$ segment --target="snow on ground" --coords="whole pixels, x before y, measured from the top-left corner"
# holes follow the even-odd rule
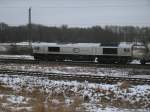
[[[6,108],[6,107],[13,111],[17,111],[17,112],[22,110],[26,110],[30,112],[32,109],[32,107],[27,105],[31,98],[24,97],[19,95],[13,95],[5,93],[6,94],[0,94],[0,98],[1,106],[0,108]]]
[[[140,61],[141,60],[133,60],[133,61],[129,63],[131,64],[141,64]],[[149,65],[150,63],[150,62],[147,62],[145,63]]]
[[[106,107],[97,108],[97,106],[90,104],[91,105],[87,104],[83,104],[85,105],[86,108],[87,106],[87,111],[90,112],[146,112],[150,110],[144,109],[120,109],[112,107],[108,107],[104,108]]]
[[[22,96],[18,96],[12,95],[6,99],[8,100],[8,101],[15,104],[22,104],[20,103],[25,104],[27,103],[26,100],[30,100],[25,98]]]
[[[140,61],[141,60],[134,60],[129,64],[141,64]]]
[[[34,57],[30,55],[0,55],[0,59],[23,59],[30,60],[34,60]]]
[[[33,112],[34,108],[35,108],[33,104],[40,105],[35,103],[37,103],[40,96],[34,97],[37,93],[41,94],[43,100],[39,104],[44,104],[44,108],[52,107],[54,108],[59,107],[72,108],[72,105],[75,105],[75,111],[104,112],[150,112],[150,85],[131,85],[126,82],[121,82],[117,84],[103,84],[89,83],[86,81],[82,83],[75,81],[61,81],[51,80],[47,77],[27,76],[18,75],[14,75],[0,74],[0,112],[2,107],[3,108],[17,112],[21,112],[24,110],[28,112]],[[30,71],[35,71],[53,73],[57,73],[58,75],[65,74],[73,74],[80,75],[78,74],[91,75],[99,75],[103,76],[107,75],[112,76],[120,76],[141,77],[150,78],[150,70],[134,69],[125,68],[121,69],[117,68],[106,68],[92,67],[70,66],[50,65],[32,64],[0,64],[0,69]],[[79,97],[80,100],[78,101],[79,105],[76,104],[77,100],[73,97]],[[33,96],[29,95],[33,93]],[[60,98],[60,96],[63,97],[64,98]]]
[[[0,74],[0,78],[1,86],[11,88],[16,94],[23,90],[28,92],[31,93],[36,90],[34,89],[38,87],[39,93],[41,93],[47,95],[47,98],[44,102],[49,102],[46,100],[50,100],[48,97],[53,95],[53,99],[51,101],[53,104],[58,105],[62,104],[60,100],[58,99],[54,99],[56,95],[60,96],[61,94],[65,99],[64,104],[68,106],[69,106],[75,102],[76,101],[72,98],[79,95],[84,101],[75,109],[84,109],[84,111],[97,112],[126,112],[130,112],[134,111],[139,112],[146,112],[150,111],[150,86],[148,85],[132,85],[124,84],[128,86],[126,86],[125,87],[123,83],[113,84],[114,85],[108,84],[103,84],[89,83],[86,81],[82,83],[81,82],[73,81],[57,81],[48,79],[48,77],[24,76],[14,75]],[[23,96],[10,95],[7,99],[8,103],[13,103],[8,105],[6,106],[11,108],[13,104],[20,104],[19,105],[23,104],[27,104],[31,98],[32,97],[26,98]],[[4,97],[4,94],[0,94],[0,98]]]
[[[78,75],[80,74],[87,75],[91,75],[108,76],[112,76],[116,77],[114,76],[126,77],[143,78],[149,78],[150,80],[150,70],[146,69],[141,69],[125,68],[108,68],[92,67],[88,67],[76,66],[72,66],[72,67],[65,65],[67,66],[51,65],[41,65],[35,64],[37,65],[33,64],[34,65],[30,64],[0,64],[0,69],[13,70],[31,71],[37,71],[45,73],[55,73],[59,75],[64,74],[74,74]]]

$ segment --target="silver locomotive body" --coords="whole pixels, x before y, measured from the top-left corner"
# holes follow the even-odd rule
[[[100,48],[99,50],[98,47],[99,49],[99,44],[85,43],[69,44],[65,44],[49,43],[41,43],[37,44],[38,43],[34,44],[33,45],[33,52],[34,56],[36,59],[45,60],[85,60],[83,61],[89,60],[93,60],[98,53],[99,52],[101,52]]]
[[[129,43],[124,42],[114,45],[106,45],[99,43],[100,44],[92,43],[84,43],[70,44],[66,44],[48,43],[33,43],[33,54],[35,58],[35,59],[42,60],[54,60],[52,61],[60,60],[62,61],[67,60],[71,60],[76,61],[80,60],[85,61],[91,61],[98,60],[98,62],[105,63],[126,63],[132,61],[132,59],[143,59],[145,56],[145,47],[143,46],[137,46],[132,43]]]

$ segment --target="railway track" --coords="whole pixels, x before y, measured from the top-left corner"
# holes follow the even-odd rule
[[[150,69],[150,64],[145,65],[135,64],[101,64],[93,62],[83,62],[75,61],[77,62],[67,61],[63,62],[65,61],[39,61],[35,60],[19,59],[0,59],[0,63],[3,64],[15,63],[16,64],[32,64],[47,65],[47,66],[54,65],[62,65],[77,66],[92,67],[97,67],[112,68],[129,68],[144,69]]]
[[[92,75],[78,74],[74,74],[58,73],[53,73],[47,72],[49,73],[34,71],[27,71],[11,70],[0,70],[0,74],[15,75],[31,76],[46,77],[47,77],[52,80],[70,80],[85,81],[97,83],[115,83],[119,82],[126,81],[133,84],[146,84],[150,85],[150,79],[148,78],[139,78],[125,77],[119,76],[121,77],[107,76]]]

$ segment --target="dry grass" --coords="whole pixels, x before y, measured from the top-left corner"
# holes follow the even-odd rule
[[[75,101],[71,104],[67,106],[64,101],[62,101],[62,97],[60,100],[58,98],[57,100],[62,102],[59,102],[61,103],[57,104],[53,103],[51,97],[47,103],[45,103],[39,99],[40,100],[37,100],[33,107],[33,112],[56,112],[54,111],[61,112],[76,112],[76,108],[80,106],[82,102],[81,98],[79,97],[75,97],[74,100]]]
[[[65,102],[65,100],[63,92],[61,92],[57,94],[55,92],[50,94],[43,92],[40,91],[40,88],[34,88],[33,91],[28,91],[24,88],[22,88],[22,90],[18,92],[13,91],[11,88],[1,85],[0,86],[0,94],[6,95],[6,96],[2,97],[0,97],[0,112],[1,112],[2,109],[6,111],[2,111],[4,112],[30,112],[25,109],[23,109],[16,111],[12,111],[9,107],[9,106],[2,107],[2,103],[7,103],[14,107],[17,105],[13,104],[10,104],[7,100],[7,95],[10,95],[22,96],[26,98],[30,98],[30,100],[26,102],[28,103],[26,104],[19,104],[18,106],[32,107],[32,108],[31,112],[55,112],[55,111],[60,112],[81,112],[85,111],[85,108],[81,105],[85,102],[83,97],[81,96],[77,96],[77,93],[76,95],[70,91],[68,90],[65,91],[66,96],[73,101],[68,106]],[[131,108],[142,107],[144,106],[146,101],[142,100],[138,101],[139,102],[132,103],[123,99],[119,98],[117,98],[115,93],[113,91],[101,88],[99,88],[95,90],[95,93],[102,94],[103,94],[103,97],[102,95],[98,104],[101,104],[104,108],[111,105],[112,106],[122,108]],[[130,85],[129,83],[125,81],[118,87],[121,89],[127,89],[131,86]],[[77,111],[77,108],[81,108],[79,109]],[[150,104],[147,104],[148,107]],[[56,102],[52,101],[55,100]]]
[[[8,92],[13,90],[9,87],[3,86],[5,85],[0,85],[0,91],[3,91]]]
[[[27,97],[32,99],[28,101],[27,104],[18,104],[18,106],[27,106],[32,107],[32,111],[30,112],[56,112],[54,111],[61,112],[77,112],[76,109],[77,107],[81,107],[80,106],[83,101],[83,99],[82,98],[78,96],[74,96],[70,97],[73,101],[70,105],[66,105],[64,96],[62,95],[64,94],[52,94],[52,96],[49,96],[49,94],[44,93],[39,90],[39,88],[35,88],[32,92],[29,92],[24,89],[23,89],[19,92],[15,92],[11,89],[7,87],[0,85],[0,88],[1,94],[7,95],[1,98],[0,97],[0,102],[1,106],[0,107],[0,111],[9,112],[29,112],[25,109],[17,110],[15,111],[16,104],[11,104],[9,105],[15,108],[13,109],[12,109],[8,106],[3,106],[2,108],[2,103],[7,103],[7,104],[11,103],[7,101],[8,94],[9,95],[13,95],[11,94],[18,96],[22,96]],[[55,103],[51,101],[54,100],[54,99],[60,102],[56,103]]]
[[[129,82],[127,81],[123,81],[119,87],[121,88],[119,89],[127,89],[131,86]]]

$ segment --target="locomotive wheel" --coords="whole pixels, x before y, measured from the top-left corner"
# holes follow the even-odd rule
[[[122,64],[127,64],[129,62],[126,60],[121,60],[117,63]]]
[[[140,63],[143,65],[145,65],[146,61],[145,63],[145,60],[140,60]]]

